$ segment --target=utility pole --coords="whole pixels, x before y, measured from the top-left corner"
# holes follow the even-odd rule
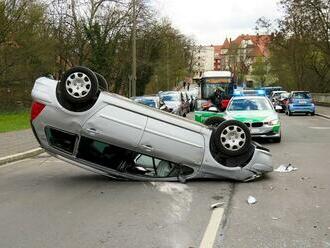
[[[136,0],[132,0],[132,8],[133,12],[132,17],[132,24],[133,22],[132,29],[132,75],[131,84],[132,82],[131,91],[132,96],[136,96],[136,20]]]
[[[166,51],[166,76],[167,86],[167,90],[171,90],[170,87],[169,71],[169,43],[167,38]]]

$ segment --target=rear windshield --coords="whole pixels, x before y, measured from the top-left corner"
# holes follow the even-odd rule
[[[292,97],[298,99],[309,99],[311,98],[311,94],[307,92],[295,92],[297,93],[293,93]]]

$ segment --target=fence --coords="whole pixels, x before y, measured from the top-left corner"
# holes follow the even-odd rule
[[[312,93],[313,98],[318,105],[330,106],[330,93]]]

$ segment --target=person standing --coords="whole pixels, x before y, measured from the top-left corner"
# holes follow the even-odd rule
[[[209,100],[211,101],[213,105],[220,109],[221,106],[220,106],[222,99],[222,93],[225,91],[221,88],[217,88],[212,95],[211,95]]]

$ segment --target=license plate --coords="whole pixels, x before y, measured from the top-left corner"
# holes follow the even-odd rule
[[[251,134],[255,134],[260,132],[261,131],[257,128],[253,128],[249,131],[251,131]]]
[[[302,100],[298,102],[301,104],[306,104],[307,102]]]

